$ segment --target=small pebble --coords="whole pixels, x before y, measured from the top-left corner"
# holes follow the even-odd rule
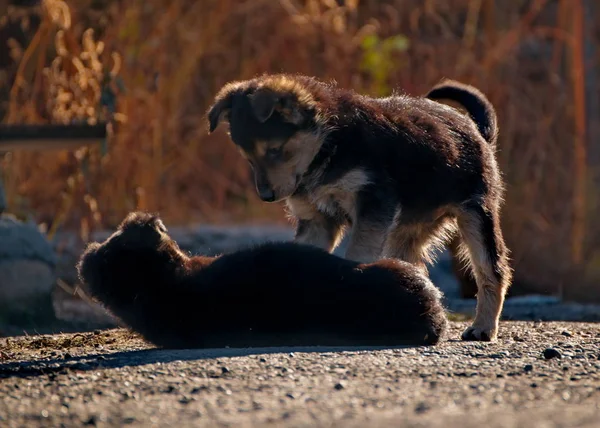
[[[339,390],[345,389],[343,388],[345,387],[343,383],[339,382],[334,386],[334,389]]]
[[[527,372],[531,372],[533,369],[533,365],[529,364],[527,364],[526,366],[525,364],[524,371]]]
[[[191,398],[187,397],[183,396],[185,397],[180,398],[179,402],[182,404],[189,404],[192,400]]]
[[[230,371],[227,367],[223,366],[222,368],[221,366],[222,373],[225,374],[230,372]]]
[[[96,426],[97,424],[97,417],[93,415],[92,414],[84,423],[85,425],[89,425]]]
[[[562,354],[557,350],[553,348],[548,348],[543,351],[543,355],[546,360],[555,359],[553,358],[558,358],[558,359],[562,358]]]
[[[561,334],[566,337],[571,337],[574,335],[571,332],[567,331],[562,331]]]
[[[429,410],[430,408],[430,407],[427,403],[423,402],[421,402],[416,406],[415,411],[417,413],[423,413]]]

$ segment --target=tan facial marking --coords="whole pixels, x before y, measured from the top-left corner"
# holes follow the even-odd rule
[[[268,148],[268,146],[267,142],[263,141],[256,141],[254,145],[254,151],[257,157],[260,158],[264,157]]]
[[[268,165],[265,171],[268,179],[276,194],[277,198],[284,198],[290,196],[295,190],[297,186],[297,176],[304,174],[318,151],[322,143],[321,136],[312,132],[298,132],[286,142],[283,148],[284,152],[281,160],[273,165]],[[255,154],[260,158],[264,156],[269,148],[276,147],[282,143],[275,141],[267,142],[259,141],[255,143]]]

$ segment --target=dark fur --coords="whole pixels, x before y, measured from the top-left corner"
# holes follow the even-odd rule
[[[478,284],[477,314],[473,325],[463,335],[464,339],[492,340],[496,337],[499,317],[512,274],[500,226],[500,210],[503,197],[503,184],[495,156],[497,130],[497,119],[492,104],[474,87],[451,81],[442,82],[425,97],[398,95],[382,98],[372,98],[302,75],[264,75],[251,80],[228,84],[218,94],[208,114],[210,131],[214,130],[221,120],[228,120],[231,139],[253,166],[258,192],[265,201],[285,200],[297,225],[296,241],[311,244],[332,251],[338,243],[345,228],[351,228],[352,234],[346,258],[367,262],[383,257],[394,257],[416,264],[425,269],[425,263],[432,260],[431,252],[445,243],[459,229],[465,258],[470,261]],[[462,104],[469,114],[435,101],[449,99]]]
[[[462,105],[478,127],[479,131],[483,138],[491,144],[495,145],[497,140],[498,132],[497,120],[495,111],[492,105],[481,91],[471,86],[452,80],[447,80],[434,87],[425,97],[432,100],[452,100]]]
[[[441,294],[419,270],[405,262],[389,260],[363,265],[337,257],[314,247],[291,243],[272,243],[218,257],[187,257],[169,236],[158,217],[143,213],[132,213],[125,219],[116,232],[103,243],[91,243],[81,257],[78,267],[80,277],[92,295],[125,324],[157,346],[173,348],[308,345],[436,345],[445,331],[447,322],[440,300]]]

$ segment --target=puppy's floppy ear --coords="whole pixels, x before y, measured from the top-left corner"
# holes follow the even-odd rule
[[[224,96],[217,99],[213,106],[209,110],[207,115],[209,122],[209,134],[213,132],[217,127],[221,121],[225,120],[230,111],[232,107],[232,97],[230,93]]]
[[[266,122],[272,115],[275,111],[279,113],[285,121],[299,126],[305,119],[300,104],[292,93],[279,93],[269,88],[259,88],[252,94],[248,96],[254,113],[256,118],[262,123]]]

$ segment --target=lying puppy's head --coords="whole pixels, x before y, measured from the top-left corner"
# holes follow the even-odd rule
[[[168,236],[166,227],[158,216],[141,212],[135,212],[128,215],[113,234],[102,243],[95,242],[88,245],[81,257],[77,267],[81,281],[89,285],[95,282],[106,280],[105,276],[120,273],[121,270],[138,270],[129,268],[134,261],[142,263],[161,257],[163,250],[178,249],[177,244]],[[171,250],[165,256],[169,258],[174,257]]]
[[[142,212],[132,212],[124,219],[113,234],[105,241],[104,246],[121,247],[125,247],[135,249],[141,249],[146,248],[156,250],[163,244],[165,240],[171,240],[167,233],[167,229],[158,215]]]
[[[218,92],[213,105],[208,111],[209,132],[213,132],[222,120],[228,121],[230,129],[229,135],[242,154],[251,164],[254,174],[257,191],[261,199],[268,202],[278,201],[292,195],[297,188],[302,177],[321,146],[323,138],[322,116],[315,95],[311,89],[321,85],[317,81],[301,76],[277,75],[268,75],[255,79],[227,84]]]

